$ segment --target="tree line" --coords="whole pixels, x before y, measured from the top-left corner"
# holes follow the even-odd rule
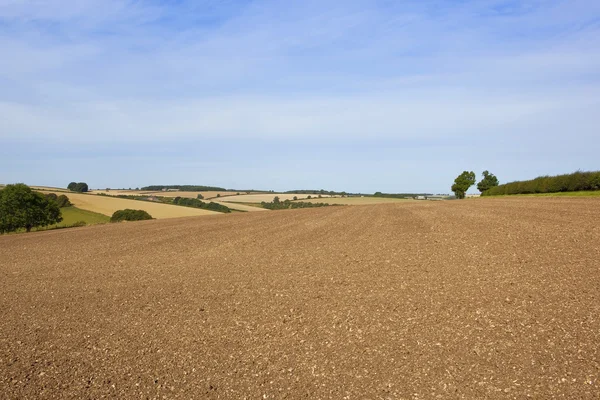
[[[273,210],[293,209],[308,208],[316,208],[320,207],[331,206],[331,204],[325,203],[299,202],[287,200],[281,201],[279,197],[275,196],[272,202],[261,202],[261,207],[266,209]]]

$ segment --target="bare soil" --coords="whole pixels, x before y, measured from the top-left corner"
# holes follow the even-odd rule
[[[185,398],[431,399],[440,398],[489,399],[535,398],[596,399],[600,397],[600,198],[523,198],[441,202],[409,202],[356,207],[338,207],[147,221],[0,237],[0,399],[162,399]]]

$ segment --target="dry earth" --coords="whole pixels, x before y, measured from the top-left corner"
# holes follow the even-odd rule
[[[600,396],[600,256],[599,199],[519,198],[445,202],[408,202],[357,207],[337,207],[149,221],[0,237],[0,397],[9,399],[188,398],[294,398],[513,399],[531,398],[596,399]]]
[[[67,196],[73,205],[81,209],[88,210],[110,216],[117,210],[128,209],[138,209],[147,211],[152,217],[157,219],[172,218],[207,215],[214,215],[219,213],[207,210],[166,204],[151,202],[133,200],[107,196],[103,196],[88,194],[68,193]],[[56,194],[62,194],[57,191]]]

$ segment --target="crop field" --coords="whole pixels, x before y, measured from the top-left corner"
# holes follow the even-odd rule
[[[222,197],[235,196],[238,192],[208,191],[204,191],[200,192],[196,191],[173,191],[169,192],[157,191],[129,190],[95,190],[91,193],[98,194],[105,194],[114,196],[119,195],[154,195],[160,197],[176,197],[197,198],[198,194],[202,194],[205,199],[216,198],[218,194]],[[245,192],[240,192],[240,194],[245,194]]]
[[[151,214],[153,218],[159,219],[170,218],[194,216],[220,214],[212,211],[187,207],[158,203],[117,198],[113,197],[88,194],[69,193],[67,196],[75,207],[110,216],[116,211],[127,208],[144,210]],[[60,194],[60,192],[55,193]]]
[[[262,194],[251,194],[229,197],[225,200],[229,202],[250,203],[273,202],[274,197],[278,196],[281,201],[288,200],[292,200],[296,196],[299,200],[306,199],[309,195],[304,194],[293,194],[271,193],[264,193]],[[323,199],[331,197],[328,195],[322,195]],[[319,195],[310,195],[312,197],[315,198]]]
[[[256,206],[248,205],[244,203],[234,203],[220,200],[218,201],[214,199],[210,200],[208,200],[228,207],[234,210],[236,210],[246,212],[255,212],[268,211],[270,210],[260,207]]]
[[[333,197],[331,198],[321,198],[303,199],[298,201],[317,203],[323,203],[345,205],[368,205],[377,204],[402,203],[411,202],[415,200],[409,199],[386,198],[374,197]]]
[[[439,202],[411,201],[353,207],[333,207],[114,224],[0,237],[0,397],[57,399],[100,398],[197,398],[422,399],[449,398],[481,399],[532,398],[597,399],[600,393],[600,224],[600,198],[505,198]]]
[[[156,196],[173,197],[180,197],[197,198],[197,194],[202,194],[206,200],[207,199],[216,198],[218,194],[222,197],[236,196],[237,192],[208,191],[198,192],[188,192],[184,191],[174,192],[168,192],[157,191],[153,192],[143,192],[148,193],[155,194]]]

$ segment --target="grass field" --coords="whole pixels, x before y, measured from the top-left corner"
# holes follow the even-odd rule
[[[491,196],[483,196],[480,198],[500,198],[523,197],[600,197],[600,189],[595,191],[584,191],[566,192],[546,193],[524,194],[507,195]]]
[[[468,201],[407,201],[385,204],[254,213],[236,213],[224,218],[189,218],[106,225],[0,237],[0,397],[8,399],[191,398],[221,399],[256,398],[359,399],[597,399],[600,392],[600,302],[599,198],[523,198]]]
[[[110,217],[103,214],[98,213],[87,210],[80,209],[76,207],[72,206],[73,207],[67,207],[60,209],[64,220],[58,225],[70,225],[82,221],[88,225],[92,225],[101,223],[105,223],[110,221]]]
[[[110,217],[103,214],[97,213],[87,210],[80,209],[76,207],[73,206],[69,207],[61,208],[61,213],[64,220],[59,223],[43,228],[40,230],[48,229],[52,229],[68,227],[80,222],[83,222],[87,225],[92,225],[106,223],[110,222]]]
[[[70,200],[72,204],[78,208],[110,216],[117,210],[128,209],[138,209],[147,211],[152,217],[158,219],[208,215],[223,215],[220,213],[201,209],[172,205],[150,202],[133,200],[90,194],[85,194],[69,193],[67,196]],[[44,190],[43,193],[48,193]]]

